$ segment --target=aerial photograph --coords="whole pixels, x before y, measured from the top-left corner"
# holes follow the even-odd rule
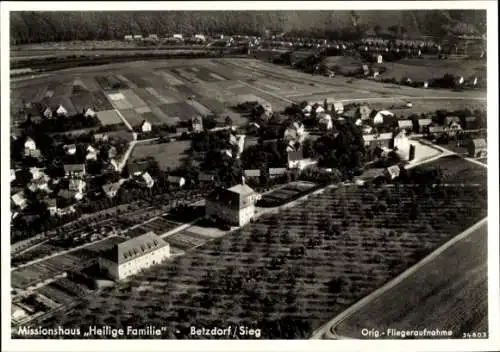
[[[320,10],[50,11],[10,11],[10,81],[10,136],[10,338],[31,339],[288,340],[489,339],[488,292],[488,253],[487,10]]]

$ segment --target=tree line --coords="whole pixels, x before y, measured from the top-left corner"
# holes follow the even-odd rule
[[[481,31],[486,24],[486,11],[446,11],[437,11],[253,11],[128,11],[108,12],[98,11],[46,12],[23,11],[11,13],[11,43],[16,44],[80,40],[101,40],[120,39],[129,34],[157,34],[161,36],[176,33],[187,33],[260,35],[287,32],[296,36],[331,37],[348,40],[360,32],[375,27],[379,33],[381,23],[391,32],[403,32],[410,35],[442,35],[459,24],[473,23],[464,27],[467,31],[476,30]]]

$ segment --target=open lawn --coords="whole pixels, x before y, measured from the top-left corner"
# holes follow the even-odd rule
[[[411,330],[435,329],[453,331],[451,338],[463,338],[464,333],[488,333],[487,256],[487,225],[486,223],[473,233],[446,250],[436,258],[370,303],[363,307],[335,327],[336,335],[353,338],[366,338],[361,335],[361,330],[366,327],[374,327],[381,332],[381,338],[395,338],[387,335],[387,329]],[[487,338],[487,334],[482,337]]]
[[[173,141],[175,142],[156,144],[139,144],[135,146],[131,156],[131,160],[139,159],[150,156],[154,156],[158,162],[161,169],[165,169],[167,168],[174,169],[181,165],[182,158],[186,157],[185,153],[190,149],[190,141]]]
[[[423,81],[441,77],[446,73],[458,76],[468,77],[472,75],[476,75],[480,77],[484,76],[485,68],[485,63],[479,61],[465,60],[440,60],[423,58],[425,59],[405,59],[393,62],[385,62],[380,65],[385,67],[386,71],[380,75],[380,79],[395,77],[398,81],[405,77],[409,77],[414,80]],[[361,58],[348,57],[344,56],[335,56],[326,58],[326,64],[336,72],[342,74],[347,74],[360,69],[363,64]]]
[[[266,216],[236,232],[211,242],[171,262],[157,266],[134,277],[130,280],[89,298],[71,312],[58,315],[49,322],[70,327],[91,324],[112,324],[114,328],[131,324],[162,324],[168,326],[169,331],[163,338],[189,338],[189,328],[194,320],[201,326],[237,324],[261,328],[263,338],[305,338],[322,323],[383,284],[485,215],[486,207],[484,192],[476,188],[435,188],[419,189],[401,186],[376,189],[349,187],[328,190],[299,206],[282,211],[279,215]]]
[[[416,167],[415,169],[424,168],[434,168],[432,167],[440,168],[443,172],[445,183],[469,183],[485,185],[487,184],[487,168],[468,161],[457,155],[452,155],[437,159],[437,160],[426,163]]]

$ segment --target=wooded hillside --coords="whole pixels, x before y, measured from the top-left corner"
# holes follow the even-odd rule
[[[374,28],[386,30],[391,27],[402,27],[405,34],[414,37],[423,35],[440,36],[454,32],[461,34],[484,33],[486,22],[486,11],[445,10],[419,11],[397,11],[216,11],[169,11],[129,12],[28,12],[11,12],[11,42],[17,44],[53,41],[122,39],[127,34],[157,34],[161,36],[174,33],[196,33],[215,34],[220,33],[254,35],[261,35],[266,29],[272,32],[288,32],[308,36],[329,37],[335,40],[351,31],[359,33]]]

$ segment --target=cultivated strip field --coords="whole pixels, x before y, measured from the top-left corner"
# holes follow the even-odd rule
[[[487,255],[487,222],[471,234],[443,252],[436,258],[394,287],[350,316],[335,327],[335,331],[338,336],[354,338],[367,338],[362,336],[361,330],[366,327],[374,327],[381,332],[386,333],[379,338],[391,338],[387,333],[387,329],[412,330],[434,329],[454,331],[450,338],[462,338],[464,333],[488,333]]]

